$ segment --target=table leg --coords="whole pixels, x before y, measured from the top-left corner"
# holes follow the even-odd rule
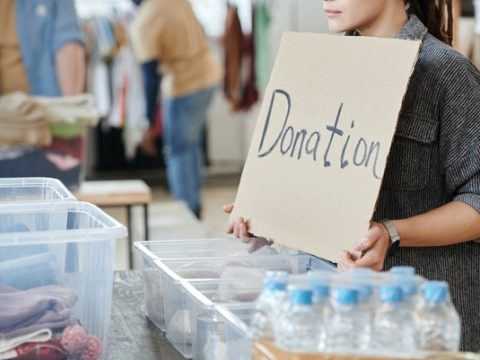
[[[149,241],[148,240],[150,239],[149,230],[149,226],[148,215],[149,217],[148,210],[148,204],[144,204],[144,230],[145,240]]]
[[[129,268],[133,270],[133,256],[132,247],[133,243],[132,238],[132,230],[133,232],[132,225],[132,218],[131,220],[132,214],[132,209],[131,205],[127,205],[126,207],[127,211],[127,216],[128,236],[128,244],[129,264]]]

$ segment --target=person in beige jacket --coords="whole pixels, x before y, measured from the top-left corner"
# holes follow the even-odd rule
[[[164,130],[164,152],[170,189],[174,197],[187,203],[190,209],[199,217],[201,208],[200,192],[202,184],[203,161],[202,137],[206,122],[206,115],[216,88],[222,77],[222,70],[212,54],[205,34],[194,13],[188,0],[136,0],[139,5],[137,17],[132,25],[131,32],[132,43],[136,57],[142,64],[147,105],[147,116],[152,124],[151,129],[144,138],[144,142],[152,144],[153,138],[153,118],[159,84],[162,79],[158,71],[163,75],[162,98],[162,114]]]

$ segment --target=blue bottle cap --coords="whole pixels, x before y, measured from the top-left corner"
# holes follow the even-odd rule
[[[339,303],[343,305],[354,305],[358,304],[358,301],[359,293],[357,289],[347,288],[336,288],[334,291],[334,300]]]
[[[328,297],[330,292],[331,273],[324,271],[319,270],[315,271],[308,272],[309,284],[310,288],[313,290],[314,296],[324,297]]]
[[[275,279],[266,279],[266,281],[264,283],[264,289],[268,290],[269,291],[285,291],[287,287],[287,285],[286,281]]]
[[[398,303],[402,301],[403,299],[403,295],[401,287],[396,285],[388,284],[383,284],[379,286],[380,294],[380,300],[383,302],[394,303]]]
[[[410,297],[416,295],[418,288],[417,280],[413,277],[411,276],[407,276],[405,277],[403,276],[396,279],[395,284],[401,288],[404,296],[406,297]]]
[[[448,292],[448,283],[441,281],[429,281],[424,285],[423,290],[424,297],[425,301],[435,303],[439,303],[443,302],[447,300]]]
[[[290,290],[290,300],[293,306],[294,305],[312,305],[313,302],[312,297],[313,299],[313,294],[312,290],[304,288],[295,287]]]
[[[373,292],[373,286],[368,280],[368,279],[361,278],[359,279],[354,279],[353,282],[353,287],[358,290],[358,298],[359,302],[363,302],[368,301],[368,299],[372,296]]]
[[[323,298],[328,298],[330,291],[330,286],[327,284],[321,282],[311,281],[310,283],[310,287],[313,291],[314,295]]]
[[[390,272],[396,275],[415,275],[415,268],[411,266],[395,266],[390,269]]]
[[[289,274],[285,271],[267,271],[266,276],[267,279],[276,279],[283,280],[287,282]]]

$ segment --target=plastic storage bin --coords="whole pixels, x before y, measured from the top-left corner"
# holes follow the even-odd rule
[[[76,199],[73,195],[59,180],[51,178],[0,178],[0,204],[5,202],[28,201],[51,201],[62,200],[75,201]]]
[[[254,302],[262,290],[262,279],[256,279],[250,287],[247,283],[235,284],[236,279],[209,280],[193,280],[181,290],[181,299],[175,299],[175,295],[167,296],[165,318],[169,320],[167,330],[167,337],[172,344],[179,349],[183,349],[186,356],[198,360],[220,358],[228,358],[224,356],[219,356],[219,351],[222,355],[227,347],[220,344],[225,341],[225,327],[224,320],[217,315],[217,306],[221,305],[254,308]],[[178,300],[178,303],[171,303],[170,300]]]
[[[222,347],[222,351],[226,354],[225,359],[252,360],[252,353],[254,337],[250,327],[250,323],[254,312],[254,304],[239,304],[235,305],[219,306],[215,309],[217,310],[216,315],[223,323],[223,336],[221,334],[216,337],[220,343],[220,345],[216,345]]]
[[[126,228],[90,203],[66,202],[44,202],[16,203],[0,206],[0,289],[0,298],[8,293],[11,311],[16,318],[13,326],[0,319],[0,340],[11,339],[14,334],[23,333],[30,329],[27,325],[34,318],[33,325],[47,328],[54,333],[61,333],[66,326],[78,322],[89,334],[98,338],[104,350],[102,358],[106,358],[106,344],[110,321],[115,245],[117,239],[126,236]],[[28,322],[20,304],[20,299],[34,300],[45,305],[32,307],[33,314],[28,314]],[[46,314],[55,320],[42,322]]]
[[[143,264],[144,296],[144,310],[147,316],[163,331],[165,331],[164,313],[163,296],[164,292],[163,285],[163,279],[164,271],[155,264],[156,261],[178,260],[180,263],[182,259],[188,264],[189,259],[207,259],[220,256],[247,255],[246,245],[241,242],[230,239],[207,239],[205,240],[187,240],[155,241],[135,242],[136,253],[140,256]]]
[[[182,355],[188,358],[199,356],[195,343],[197,336],[203,336],[197,332],[197,325],[198,315],[215,311],[215,306],[219,304],[235,304],[254,301],[261,290],[264,276],[267,270],[282,270],[294,274],[301,274],[313,269],[334,270],[331,265],[315,257],[303,254],[291,255],[278,254],[264,255],[255,254],[246,256],[231,256],[206,259],[182,260],[168,260],[155,262],[161,271],[164,290],[163,307],[167,338]],[[196,280],[187,277],[183,278],[179,275],[184,273],[188,266],[188,275],[196,275]],[[198,280],[203,277],[203,281]]]

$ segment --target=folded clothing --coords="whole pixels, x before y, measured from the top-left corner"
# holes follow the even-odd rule
[[[40,287],[22,291],[0,284],[0,338],[9,339],[30,333],[44,328],[55,329],[62,329],[77,322],[71,315],[70,310],[77,300],[76,294],[70,289],[55,285]]]
[[[46,112],[45,107],[32,100],[28,95],[20,92],[15,92],[0,96],[0,147],[7,147],[20,144],[26,145],[45,146],[50,144],[52,139]]]
[[[1,354],[14,349],[19,346],[26,343],[37,342],[42,342],[49,341],[52,337],[52,331],[49,329],[41,329],[36,331],[16,337],[8,340],[4,339],[0,339],[0,359],[3,358]]]
[[[93,96],[90,94],[80,94],[80,95],[60,97],[33,97],[33,100],[39,104],[43,105],[47,114],[47,118],[50,123],[63,123],[74,124],[79,123],[93,127],[97,125],[99,120],[99,115],[93,100]]]
[[[26,94],[21,92],[13,92],[0,96],[0,122],[9,122],[24,123],[22,124],[35,122],[41,120],[45,120],[47,114],[45,110],[45,107],[34,101]]]
[[[67,359],[68,354],[62,347],[59,340],[48,340],[50,341],[25,343],[12,350],[0,354],[0,360],[14,359],[17,360],[62,360]]]
[[[17,145],[48,146],[51,142],[53,136],[69,139],[86,134],[86,126],[95,127],[99,121],[99,115],[94,103],[92,95],[86,94],[64,97],[33,97],[21,92],[14,92],[0,96],[0,147],[6,148]]]

